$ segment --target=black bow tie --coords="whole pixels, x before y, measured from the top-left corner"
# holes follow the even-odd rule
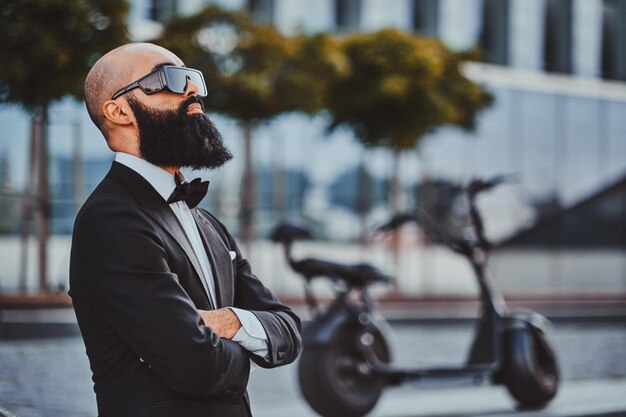
[[[175,177],[176,187],[166,202],[171,204],[172,203],[184,200],[190,208],[197,206],[207,193],[209,181],[203,181],[199,178],[196,178],[189,182],[182,183],[182,175],[180,172],[176,172]]]

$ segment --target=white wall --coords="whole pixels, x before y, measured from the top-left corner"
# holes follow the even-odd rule
[[[587,77],[597,77],[601,75],[601,56],[602,34],[602,0],[575,0],[573,7],[573,65],[574,73]]]
[[[314,1],[300,0],[275,0],[274,13],[275,24],[279,30],[288,34],[292,34],[302,32],[309,33],[313,33],[325,31],[332,31],[334,28],[334,0],[318,0]]]
[[[373,31],[385,28],[392,27],[404,30],[411,30],[412,5],[410,0],[396,0],[392,1],[384,0],[362,0],[361,7],[361,30],[366,31]]]
[[[441,0],[439,3],[439,24],[438,33],[441,39],[451,48],[457,50],[463,50],[475,47],[478,43],[481,28],[482,12],[482,0]]]
[[[545,7],[545,0],[510,0],[510,23],[509,58],[511,66],[526,69],[539,70],[543,68],[543,54]]]

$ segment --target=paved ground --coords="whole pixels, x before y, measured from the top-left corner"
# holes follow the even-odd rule
[[[387,391],[371,413],[369,417],[433,417],[447,416],[460,417],[465,416],[514,417],[541,417],[626,416],[626,377],[617,379],[591,379],[566,381],[555,400],[546,409],[531,411],[516,411],[513,403],[504,388],[488,386],[474,387],[449,387],[445,388],[423,387],[419,388],[407,386]],[[254,417],[318,417],[303,401],[290,400],[276,404],[269,404],[264,401],[253,402]]]
[[[95,417],[95,397],[92,390],[91,375],[81,338],[76,337],[30,340],[0,340],[0,405],[12,411],[19,417]],[[597,415],[596,411],[611,413],[617,410],[626,411],[626,323],[562,323],[555,326],[557,349],[565,382],[557,398],[548,409],[538,413],[516,413],[516,415],[567,416]],[[444,388],[404,386],[387,391],[371,415],[382,417],[443,416],[507,415],[513,412],[513,403],[504,389],[497,387],[448,387]],[[392,346],[397,362],[416,364],[415,358],[430,364],[462,363],[471,335],[471,325],[458,323],[453,325],[429,324],[393,325],[394,341]],[[259,369],[253,373],[250,385],[250,394],[255,417],[314,417],[314,413],[301,398],[297,382],[297,363],[274,370]]]

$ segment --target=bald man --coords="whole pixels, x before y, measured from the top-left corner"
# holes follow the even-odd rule
[[[256,367],[273,368],[293,362],[301,349],[300,320],[289,308],[279,302],[254,274],[225,226],[207,211],[197,206],[207,191],[208,183],[197,178],[189,182],[180,168],[215,169],[232,158],[219,133],[205,113],[200,97],[208,92],[201,72],[186,67],[178,57],[166,49],[150,44],[129,44],[118,48],[103,56],[92,68],[85,81],[86,108],[115,156],[110,171],[83,205],[75,221],[71,251],[69,291],[90,362],[99,417],[239,417],[252,416],[246,389],[250,373]]]

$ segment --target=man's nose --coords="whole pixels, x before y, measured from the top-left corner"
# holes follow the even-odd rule
[[[191,96],[197,96],[199,89],[197,85],[191,81],[190,77],[187,77],[187,80],[184,94],[186,97]]]

